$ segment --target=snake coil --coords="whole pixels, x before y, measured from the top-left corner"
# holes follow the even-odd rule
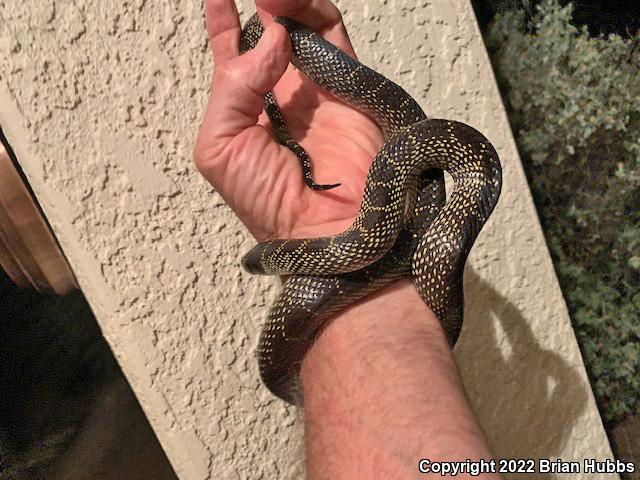
[[[242,264],[248,272],[260,274],[291,274],[272,307],[262,331],[258,351],[259,370],[263,381],[275,395],[292,404],[302,404],[298,372],[305,354],[332,316],[352,303],[400,278],[411,276],[422,299],[439,318],[451,345],[455,344],[462,324],[463,310],[463,271],[467,256],[479,232],[496,205],[501,190],[501,168],[497,154],[488,140],[472,127],[459,122],[428,118],[415,100],[396,84],[362,64],[296,21],[285,18],[275,18],[288,30],[292,45],[292,63],[313,81],[343,101],[371,117],[382,129],[386,142],[374,159],[368,174],[360,210],[351,227],[336,236],[302,239],[277,239],[258,244],[243,257]],[[265,94],[265,110],[271,120],[275,138],[299,157],[304,180],[311,189],[324,190],[337,186],[315,184],[308,154],[289,134],[273,93]],[[254,15],[243,28],[240,46],[243,53],[255,46],[264,30],[258,16]],[[443,171],[450,172],[454,182],[454,190],[445,204]]]

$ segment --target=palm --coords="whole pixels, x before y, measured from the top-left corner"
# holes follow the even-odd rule
[[[212,0],[206,2],[207,22],[216,68],[212,83],[212,95],[202,123],[194,151],[194,159],[198,167],[257,239],[315,237],[338,233],[348,227],[357,214],[363,193],[366,175],[372,160],[382,143],[381,132],[372,120],[334,98],[289,65],[291,45],[286,30],[272,21],[271,14],[289,16],[289,9],[294,9],[298,20],[319,32],[338,47],[354,55],[338,10],[328,2],[315,3],[310,0],[257,0],[258,12],[265,27],[265,34],[256,47],[243,55],[239,53],[240,23],[233,0]],[[341,183],[339,187],[326,191],[314,191],[305,185],[299,160],[291,151],[276,142],[272,134],[269,120],[262,110],[262,93],[273,89],[283,112],[290,133],[307,151],[311,159],[315,183]]]
[[[373,121],[328,94],[290,67],[274,90],[282,108],[290,133],[309,152],[314,170],[314,180],[318,183],[342,183],[338,188],[323,192],[313,191],[304,184],[297,157],[286,148],[278,144],[272,137],[268,117],[263,113],[259,120],[259,127],[249,128],[233,139],[234,148],[228,149],[243,160],[243,165],[251,170],[243,173],[244,185],[238,186],[238,178],[231,175],[222,181],[233,183],[234,198],[228,200],[252,233],[260,240],[271,238],[293,238],[312,237],[338,233],[351,224],[359,209],[368,168],[382,141],[381,133]],[[228,158],[229,163],[235,158]]]

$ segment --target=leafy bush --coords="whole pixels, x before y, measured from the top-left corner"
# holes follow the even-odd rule
[[[626,39],[613,35],[590,38],[586,27],[576,28],[572,23],[572,6],[561,7],[556,0],[543,0],[532,13],[518,8],[498,14],[488,30],[485,38],[503,94],[547,240],[594,388],[605,420],[615,421],[636,410],[640,392],[640,33]]]

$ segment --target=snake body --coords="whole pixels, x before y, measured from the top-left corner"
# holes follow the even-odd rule
[[[312,80],[340,99],[371,117],[382,129],[386,142],[374,159],[367,177],[362,203],[356,219],[348,229],[338,235],[303,239],[277,239],[257,244],[241,261],[248,272],[262,274],[291,274],[271,309],[261,335],[258,356],[261,378],[274,394],[291,403],[300,404],[299,369],[305,354],[331,317],[346,306],[400,278],[412,276],[418,292],[440,320],[451,345],[455,344],[461,328],[463,312],[462,273],[467,256],[476,237],[497,203],[501,186],[501,169],[497,154],[488,140],[472,127],[458,122],[428,118],[415,100],[396,84],[362,64],[302,25],[290,19],[278,18],[290,34],[292,46],[292,63]],[[313,182],[309,157],[302,147],[290,137],[274,96],[270,91],[265,97],[265,109],[271,120],[276,139],[296,154],[300,160],[304,179],[309,187],[319,190],[332,188],[336,185],[318,185]],[[241,39],[241,52],[253,48],[264,30],[256,14],[244,27]],[[450,172],[454,182],[454,190],[446,204],[442,170]]]

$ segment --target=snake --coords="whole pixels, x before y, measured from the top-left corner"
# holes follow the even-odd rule
[[[256,244],[241,260],[244,269],[253,274],[287,276],[262,328],[257,351],[258,368],[263,382],[274,395],[293,405],[304,405],[299,371],[305,354],[336,314],[355,302],[402,278],[412,278],[419,295],[439,319],[450,345],[454,346],[460,333],[464,312],[463,271],[466,260],[475,240],[497,203],[502,185],[501,165],[496,151],[486,137],[471,126],[453,120],[428,118],[418,103],[400,86],[363,64],[296,20],[283,17],[274,17],[287,30],[292,44],[291,62],[298,70],[335,97],[373,119],[382,131],[385,142],[373,160],[367,175],[361,206],[351,226],[339,234],[316,238],[274,239]],[[341,184],[316,184],[313,179],[311,160],[305,149],[292,138],[273,91],[264,95],[264,109],[270,119],[275,139],[298,157],[304,182],[309,188],[320,191],[336,188]],[[240,39],[241,55],[255,47],[265,28],[256,13],[244,25]],[[443,171],[452,176],[454,188],[447,199]]]

